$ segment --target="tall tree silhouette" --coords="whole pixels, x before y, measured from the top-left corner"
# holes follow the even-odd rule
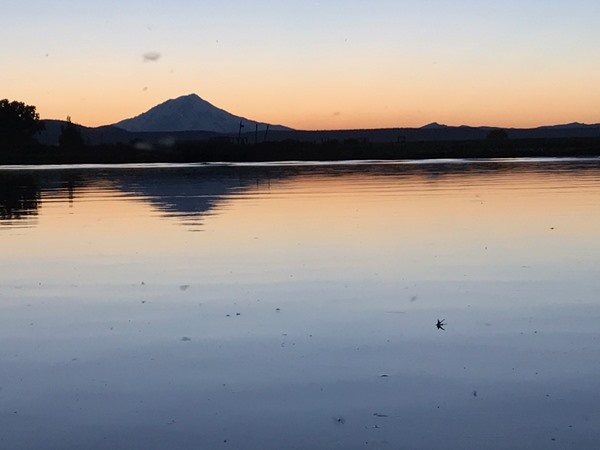
[[[7,98],[0,100],[0,145],[5,145],[20,146],[30,144],[34,139],[35,134],[44,129],[44,124],[40,120],[35,106],[16,101],[9,101]]]
[[[72,122],[70,116],[67,116],[67,120],[65,124],[61,126],[61,133],[59,137],[59,146],[67,148],[75,148],[80,147],[84,145],[84,140],[81,132],[80,127]]]

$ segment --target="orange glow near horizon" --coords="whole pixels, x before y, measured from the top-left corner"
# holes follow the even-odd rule
[[[63,120],[69,115],[74,122],[91,127],[111,124],[140,114],[169,99],[195,93],[216,106],[236,115],[263,122],[285,125],[299,130],[420,127],[433,121],[449,125],[491,126],[523,128],[574,122],[599,123],[600,90],[595,88],[600,68],[593,65],[575,76],[558,71],[549,74],[520,74],[516,64],[491,73],[474,68],[468,78],[453,62],[437,69],[423,66],[415,55],[415,68],[406,72],[397,62],[377,67],[377,61],[366,62],[366,69],[353,60],[337,68],[332,62],[322,61],[323,67],[319,70],[291,67],[250,68],[239,74],[234,67],[185,72],[170,64],[122,61],[122,71],[112,72],[104,66],[109,61],[90,61],[83,74],[73,66],[73,72],[63,72],[64,67],[50,61],[44,65],[46,83],[37,85],[33,79],[14,77],[5,87],[13,99],[35,105],[42,118]]]
[[[384,128],[417,128],[432,122],[436,122],[448,125],[491,126],[510,128],[531,128],[539,126],[578,122],[591,124],[600,122],[596,106],[600,100],[579,100],[569,97],[569,93],[551,98],[539,93],[521,102],[501,96],[497,98],[487,97],[487,101],[496,103],[496,109],[477,110],[478,98],[459,98],[456,104],[441,106],[425,96],[423,102],[414,106],[401,103],[401,98],[378,101],[361,99],[331,102],[327,99],[311,102],[306,100],[315,94],[298,95],[281,102],[281,96],[276,96],[267,102],[261,101],[262,93],[257,91],[255,100],[246,94],[242,100],[228,94],[215,99],[199,95],[216,106],[233,114],[262,122],[286,126],[301,130],[369,129]],[[180,93],[161,95],[121,95],[115,103],[114,98],[85,96],[58,103],[53,102],[53,96],[42,95],[38,97],[30,95],[17,99],[36,106],[41,118],[63,120],[68,116],[81,125],[92,127],[112,124],[124,119],[136,116],[169,99],[193,92],[186,90]],[[564,106],[557,110],[556,105]]]

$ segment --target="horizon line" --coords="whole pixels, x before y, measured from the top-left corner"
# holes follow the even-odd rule
[[[465,124],[455,125],[449,125],[433,121],[421,126],[388,126],[364,128],[360,127],[352,128],[330,128],[300,129],[281,124],[265,123],[260,124],[272,126],[283,126],[294,132],[331,132],[354,131],[366,131],[389,130],[399,129],[412,130],[441,130],[449,128],[497,129],[512,130],[532,130],[541,128],[564,127],[600,127],[600,122],[595,123],[577,122],[579,121],[525,127],[513,126],[479,125],[469,125]],[[86,128],[92,129],[106,127],[114,127],[125,131],[129,131],[116,125],[119,122],[94,126],[87,125],[73,121],[73,124]],[[44,118],[40,118],[41,121],[46,121],[67,122],[67,119]],[[191,130],[171,131],[172,132],[205,131],[211,132],[209,130],[201,130],[189,129]],[[247,119],[250,123],[258,121]],[[249,133],[252,131],[247,131],[243,133]],[[218,133],[222,135],[228,133]]]

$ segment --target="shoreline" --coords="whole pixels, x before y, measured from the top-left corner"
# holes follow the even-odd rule
[[[180,142],[165,144],[155,144],[144,142],[134,142],[127,144],[88,145],[70,148],[37,144],[22,148],[0,148],[0,165],[118,164],[163,163],[223,163],[307,161],[320,161],[324,162],[381,160],[385,161],[408,160],[468,159],[596,157],[600,156],[600,138],[555,138],[551,139],[509,139],[498,141],[489,140],[477,141],[426,141],[387,143],[364,142],[353,140],[323,142],[319,143],[291,140],[267,142],[255,144],[206,141]]]
[[[54,164],[0,164],[0,171],[33,171],[81,169],[122,169],[126,170],[139,169],[163,169],[196,168],[216,169],[223,168],[238,168],[301,167],[350,166],[354,167],[381,165],[415,166],[424,165],[447,165],[492,164],[516,164],[565,163],[572,162],[589,163],[600,162],[600,154],[599,156],[555,157],[520,157],[498,158],[449,158],[380,160],[375,159],[353,160],[290,160],[247,162],[228,162],[224,161],[208,162],[165,162],[133,163],[76,163]]]

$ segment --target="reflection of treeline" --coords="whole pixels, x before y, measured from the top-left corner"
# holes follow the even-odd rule
[[[229,141],[207,141],[158,144],[139,142],[127,144],[63,147],[36,145],[12,151],[0,151],[0,164],[37,164],[159,162],[208,162],[223,161],[227,162],[305,160],[336,160],[466,158],[600,156],[600,138],[555,138],[551,139],[489,139],[485,140],[378,143],[358,140],[307,142],[291,140],[253,144],[240,144]]]
[[[11,176],[4,173],[0,179],[0,220],[4,221],[21,219],[23,217],[37,214],[40,202],[40,190],[34,178],[32,177],[19,175]]]
[[[37,215],[42,203],[42,192],[49,189],[64,192],[63,198],[67,198],[69,202],[73,200],[77,189],[86,185],[86,181],[76,172],[68,171],[9,171],[0,171],[0,221],[13,221]]]

